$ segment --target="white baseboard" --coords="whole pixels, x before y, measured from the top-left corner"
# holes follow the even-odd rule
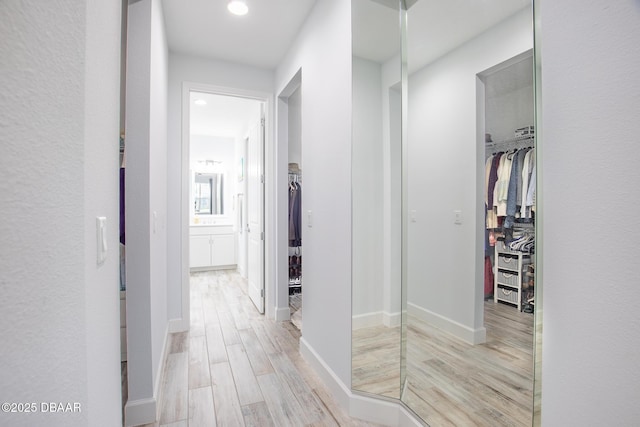
[[[377,312],[374,312],[356,315],[352,316],[352,329],[358,329],[376,326],[383,324],[383,314],[382,310]]]
[[[189,330],[189,326],[187,322],[182,318],[177,318],[173,319],[170,319],[168,329],[169,333],[172,333],[185,332]]]
[[[128,427],[137,426],[156,422],[158,407],[157,400],[154,398],[148,398],[146,399],[141,399],[132,401],[128,400],[125,406],[125,426]]]
[[[472,329],[453,320],[433,312],[429,310],[414,304],[408,302],[408,314],[447,332],[472,345],[480,344],[486,342],[486,329],[484,326],[476,329]]]
[[[401,313],[399,312],[391,313],[387,312],[383,312],[383,324],[386,326],[391,328],[400,326],[401,322]]]
[[[416,427],[424,425],[417,419],[398,402],[384,400],[352,393],[303,337],[300,340],[300,352],[304,358],[312,367],[329,389],[332,395],[339,405],[352,417],[375,423],[391,426]]]
[[[166,328],[160,361],[160,365],[157,370],[157,374],[154,380],[154,388],[153,397],[134,400],[128,400],[125,406],[125,426],[130,427],[153,423],[159,420],[161,409],[159,403],[162,399],[162,385],[164,378],[165,366],[169,348],[169,342],[170,336],[169,332],[170,326],[170,321]]]
[[[162,402],[162,385],[164,382],[164,376],[165,370],[164,368],[166,365],[171,337],[169,332],[169,328],[170,324],[167,325],[164,336],[164,340],[160,359],[160,363],[157,368],[157,372],[155,380],[154,389],[154,396],[158,402]],[[159,420],[161,407],[157,405],[156,417],[154,421]]]
[[[354,330],[364,328],[383,325],[390,328],[400,326],[401,320],[401,312],[392,313],[381,311],[373,312],[352,316],[352,327]]]
[[[287,307],[281,307],[283,308],[276,307],[275,312],[275,321],[278,322],[289,320],[291,315],[290,309],[287,305]]]

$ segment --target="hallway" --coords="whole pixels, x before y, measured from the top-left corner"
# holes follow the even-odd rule
[[[211,271],[191,274],[191,331],[171,335],[161,394],[160,421],[145,427],[169,426],[173,427],[216,426],[371,426],[375,425],[350,418],[333,399],[329,392],[298,352],[299,330],[290,322],[275,323],[258,314],[247,295],[245,281],[236,271]]]

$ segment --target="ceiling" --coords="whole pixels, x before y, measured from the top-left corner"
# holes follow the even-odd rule
[[[245,17],[234,16],[226,10],[227,0],[162,0],[169,47],[171,51],[202,57],[270,69],[276,68],[290,47],[317,0],[246,0],[250,10]],[[531,5],[531,0],[410,0],[408,14],[409,72],[420,68],[522,9]],[[352,0],[353,27],[352,31],[354,56],[382,63],[398,55],[400,46],[399,17],[393,6],[397,0]],[[208,108],[192,107],[193,133],[205,135],[226,136],[235,135],[245,124],[247,99],[207,96]]]
[[[531,8],[531,0],[419,0],[412,3],[407,12],[408,63],[410,72],[417,70],[490,28],[508,17],[527,7]],[[359,19],[353,19],[353,55],[382,64],[400,53],[400,40],[399,19],[397,8],[393,8],[394,0],[352,0],[353,16]]]
[[[310,12],[316,0],[246,0],[250,12],[244,16],[234,16],[227,11],[228,0],[162,0],[169,49],[174,52],[179,52],[195,56],[232,62],[263,68],[274,69],[285,55]]]
[[[190,92],[190,133],[194,135],[202,135],[233,138],[243,137],[248,129],[260,119],[260,101],[252,99],[199,92]],[[207,105],[195,105],[197,99],[205,101]]]
[[[171,51],[269,69],[276,68],[286,53],[312,9],[317,0],[246,0],[250,10],[246,16],[234,16],[226,10],[228,0],[162,0],[169,47]],[[530,7],[532,0],[411,0],[408,13],[409,63],[410,69],[414,70],[425,65],[525,7]],[[352,0],[353,17],[353,55],[380,63],[385,62],[399,53],[400,44],[398,12],[388,5],[397,4],[397,0]]]

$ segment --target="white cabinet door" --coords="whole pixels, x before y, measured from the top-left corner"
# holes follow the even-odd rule
[[[192,235],[190,238],[190,267],[194,268],[197,267],[206,267],[211,265],[211,252],[210,235]]]
[[[229,235],[212,235],[212,257],[211,261],[213,266],[227,266],[236,264],[235,247],[235,235],[231,234]]]

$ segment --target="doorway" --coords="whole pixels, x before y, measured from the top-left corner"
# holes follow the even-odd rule
[[[286,312],[279,320],[291,320],[292,324],[302,331],[303,295],[303,222],[302,217],[303,207],[302,120],[302,91],[301,87],[302,71],[298,71],[279,95],[278,104],[279,127],[278,162],[278,175],[284,177],[285,169],[287,173],[286,185],[284,179],[280,182],[277,189],[279,209],[278,220],[279,229],[278,238],[279,243],[278,256],[278,302],[282,304],[282,310]]]
[[[265,121],[267,99],[256,96],[208,86],[185,83],[183,89],[183,145],[182,149],[183,203],[182,239],[183,273],[183,322],[189,325],[190,301],[190,275],[195,272],[216,270],[237,271],[248,284],[248,293],[257,311],[262,314],[265,309],[265,269],[264,256],[265,248],[264,167]]]

